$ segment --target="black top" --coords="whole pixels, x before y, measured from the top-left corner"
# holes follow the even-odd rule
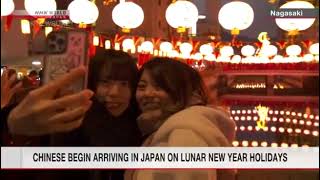
[[[105,146],[114,147],[137,146],[141,146],[142,142],[142,137],[137,125],[136,120],[140,112],[132,108],[128,108],[121,116],[117,117],[112,116],[106,109],[103,104],[102,104],[95,99],[94,98],[92,106],[88,111],[81,127],[71,132],[57,135],[53,136],[53,142],[52,140],[54,146]],[[105,170],[107,171],[90,171],[88,179],[102,179],[107,180],[111,179],[122,180],[124,171],[123,170],[113,171]]]

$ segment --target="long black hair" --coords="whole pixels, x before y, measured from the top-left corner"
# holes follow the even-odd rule
[[[128,54],[122,51],[111,50],[106,50],[102,48],[97,48],[96,54],[90,61],[89,69],[88,84],[88,88],[92,90],[92,91],[96,91],[97,85],[99,81],[103,79],[115,80],[128,81],[132,95],[135,92],[138,80],[138,69],[134,59]]]

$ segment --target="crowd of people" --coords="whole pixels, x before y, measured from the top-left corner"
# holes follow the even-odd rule
[[[182,62],[168,58],[154,58],[147,62],[138,70],[135,59],[125,52],[113,50],[97,49],[96,55],[90,61],[89,68],[79,67],[74,69],[60,78],[31,90],[19,102],[11,103],[13,96],[21,90],[22,83],[15,83],[16,76],[5,71],[1,78],[1,132],[5,134],[15,146],[15,136],[40,137],[45,137],[46,141],[38,142],[37,146],[109,146],[119,147],[124,146],[191,147],[229,147],[235,136],[235,124],[229,117],[226,111],[219,107],[217,88],[219,71],[213,70],[206,70],[201,73]],[[176,180],[180,179],[189,180],[209,180],[234,179],[235,171],[219,170],[181,170],[177,171],[171,170],[97,170],[95,171],[79,171],[71,173],[67,171],[58,173],[60,178],[80,176],[85,179],[126,180],[149,180],[164,179]],[[86,75],[88,72],[88,89],[65,95],[59,95],[62,89]],[[7,141],[1,139],[1,145],[9,145]],[[210,81],[206,78],[215,78]],[[207,73],[211,71],[215,73]]]

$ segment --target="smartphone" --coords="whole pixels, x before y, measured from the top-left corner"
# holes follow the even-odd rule
[[[53,80],[54,80],[76,68],[82,65],[87,67],[89,62],[89,54],[88,49],[89,45],[88,32],[80,30],[64,30],[60,31],[54,31],[48,34],[46,41],[46,55],[44,56],[43,77],[43,84],[46,84]],[[73,83],[70,87],[66,87],[67,92],[79,92],[87,87],[87,75],[78,81]]]

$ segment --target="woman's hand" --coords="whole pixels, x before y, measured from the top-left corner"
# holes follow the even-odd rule
[[[80,92],[68,95],[55,99],[55,98],[59,91],[84,76],[86,72],[84,66],[73,70],[69,73],[54,81],[35,90],[31,91],[17,107],[10,112],[8,119],[8,124],[9,130],[12,134],[32,136],[44,135],[52,133],[69,131],[79,127],[82,123],[83,117],[88,109],[89,109],[92,103],[90,99],[94,93],[89,90],[84,90]]]

